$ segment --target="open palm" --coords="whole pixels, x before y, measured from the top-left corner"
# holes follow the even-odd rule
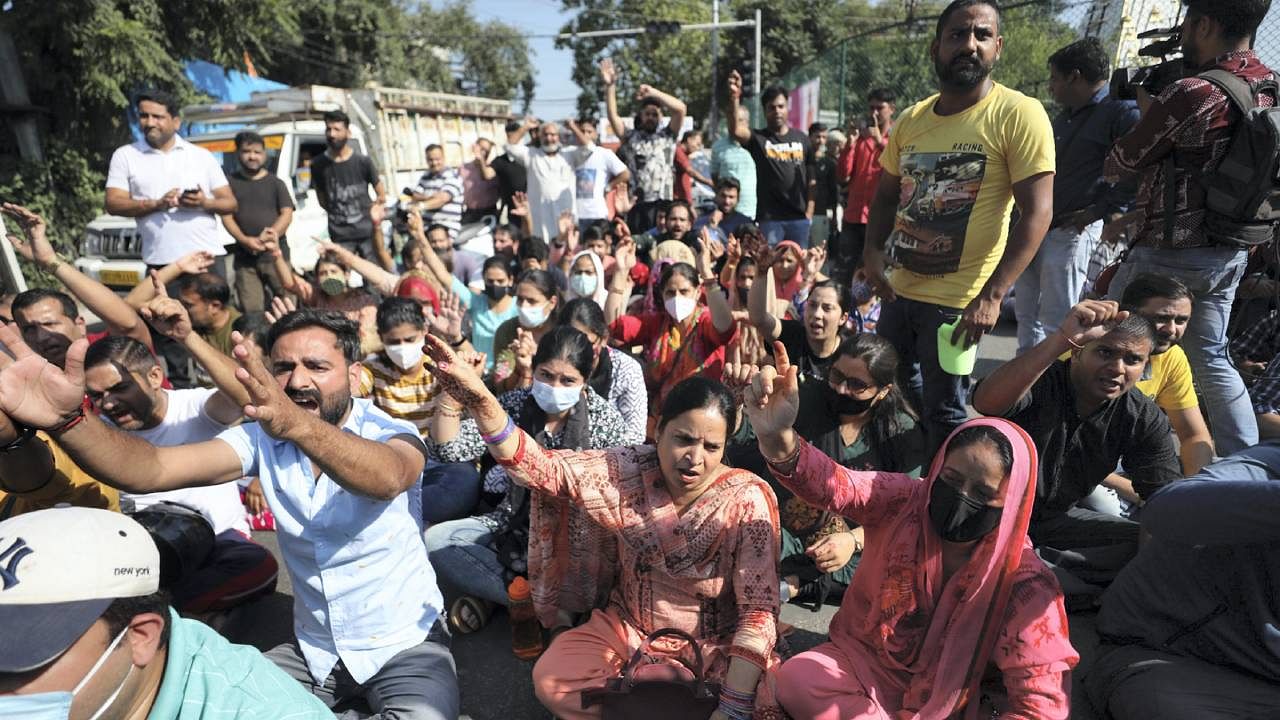
[[[0,352],[0,410],[16,421],[35,428],[48,428],[57,426],[80,407],[84,399],[84,357],[89,344],[83,338],[72,343],[66,354],[66,371],[58,368],[30,349],[22,339],[15,324],[0,326],[0,340],[13,354],[13,359]]]
[[[776,435],[793,426],[798,415],[799,407],[797,368],[791,365],[784,345],[780,342],[774,342],[775,367],[765,366],[757,373],[744,394],[744,410],[749,418],[757,436]]]

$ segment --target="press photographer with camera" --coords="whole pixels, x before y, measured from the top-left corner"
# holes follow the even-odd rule
[[[1134,130],[1114,144],[1104,169],[1104,180],[1115,183],[1132,174],[1140,175],[1137,205],[1140,211],[1130,230],[1131,246],[1109,286],[1109,297],[1118,299],[1132,278],[1142,271],[1174,276],[1194,291],[1194,307],[1183,345],[1203,394],[1218,453],[1227,455],[1258,443],[1257,426],[1243,382],[1226,354],[1227,324],[1236,288],[1245,270],[1249,247],[1272,239],[1280,213],[1275,211],[1275,132],[1280,126],[1280,111],[1250,112],[1277,106],[1277,78],[1251,49],[1253,35],[1269,10],[1271,0],[1183,0],[1187,12],[1179,32],[1186,74],[1157,92]]]

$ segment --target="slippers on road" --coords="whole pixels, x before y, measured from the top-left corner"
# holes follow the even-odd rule
[[[492,614],[494,606],[491,602],[471,596],[461,596],[451,605],[448,615],[448,620],[451,631],[456,634],[461,635],[469,634],[478,631],[486,626]]]

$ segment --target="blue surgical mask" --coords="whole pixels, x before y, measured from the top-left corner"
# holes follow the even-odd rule
[[[0,718],[21,718],[25,720],[67,720],[70,715],[70,710],[74,696],[83,689],[106,661],[120,643],[128,629],[127,627],[121,631],[98,659],[86,675],[71,692],[63,691],[23,695],[12,695],[0,696]],[[115,690],[91,716],[89,720],[98,720],[119,696],[135,666],[131,664],[129,671]]]
[[[531,391],[535,400],[543,411],[549,414],[557,414],[568,410],[577,404],[582,394],[582,385],[565,387],[559,386],[553,386],[538,380],[533,380]]]
[[[578,297],[590,297],[595,293],[598,284],[596,275],[576,274],[570,278],[570,287]]]
[[[539,305],[521,305],[518,311],[520,325],[526,328],[534,328],[539,327],[545,323],[547,319],[547,315],[543,306]]]
[[[67,720],[70,715],[70,710],[73,699],[72,692],[61,691],[24,695],[8,695],[0,697],[0,718],[21,718],[25,720]]]

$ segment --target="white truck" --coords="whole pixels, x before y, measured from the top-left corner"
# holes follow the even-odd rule
[[[512,116],[509,101],[432,92],[387,88],[375,85],[356,90],[312,85],[254,93],[248,101],[186,107],[181,119],[196,130],[185,139],[212,152],[229,175],[238,168],[233,139],[240,130],[252,129],[263,135],[268,155],[267,169],[283,180],[293,193],[296,209],[288,234],[292,265],[300,271],[309,270],[318,258],[313,236],[327,237],[327,218],[310,183],[310,160],[326,150],[322,114],[340,108],[351,118],[352,144],[355,150],[372,156],[392,202],[406,186],[413,186],[426,168],[425,148],[432,143],[443,146],[448,166],[457,166],[470,160],[470,146],[482,136],[500,145],[505,138],[504,125]],[[146,277],[146,268],[141,259],[141,242],[133,219],[103,214],[88,224],[75,265],[83,271],[112,288],[128,289]],[[231,246],[235,241],[223,229],[224,244]]]

